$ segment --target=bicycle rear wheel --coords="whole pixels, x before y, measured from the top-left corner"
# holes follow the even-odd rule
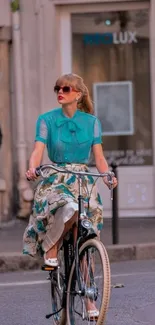
[[[63,251],[59,251],[59,255],[58,258],[60,262],[59,270],[52,271],[50,275],[51,287],[51,297],[52,313],[56,313],[52,316],[52,324],[55,325],[66,325],[66,311],[63,307],[63,302],[65,290],[64,272],[63,255]]]
[[[77,278],[76,279],[75,260],[72,266],[69,278],[67,293],[67,325],[73,325],[90,324],[90,320],[92,324],[103,325],[105,320],[108,309],[110,299],[111,287],[111,281],[110,266],[108,256],[105,248],[101,241],[95,238],[87,240],[81,247],[79,253],[79,269],[80,279],[82,284],[83,292],[79,292],[79,288]],[[90,302],[97,309],[99,310],[99,315],[97,319],[90,318],[87,312],[90,306]]]

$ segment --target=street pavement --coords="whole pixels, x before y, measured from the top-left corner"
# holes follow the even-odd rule
[[[123,218],[119,220],[119,240],[118,244],[124,245],[129,244],[146,243],[155,242],[155,217],[153,218],[145,217],[147,218]],[[28,220],[15,220],[15,221],[5,226],[0,224],[0,253],[6,252],[10,253],[11,252],[22,252],[22,240],[24,231],[28,223]],[[107,246],[112,244],[112,230],[111,219],[104,219],[104,227],[101,233],[101,239],[103,243]]]
[[[104,325],[155,325],[155,319],[155,260],[151,260],[147,261],[134,261],[115,263],[111,264],[112,278],[112,288],[110,305],[106,321]],[[46,280],[47,274],[46,272],[37,271],[29,272],[20,272],[0,274],[0,325],[45,325],[52,324],[52,320],[46,320],[44,315],[50,312],[50,291],[49,282]],[[114,288],[118,284],[122,284],[123,288]]]

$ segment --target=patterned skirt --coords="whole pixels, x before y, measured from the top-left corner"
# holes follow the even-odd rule
[[[48,168],[45,172],[47,177],[40,181],[35,191],[34,197],[33,212],[30,217],[28,226],[26,227],[23,238],[24,247],[23,248],[23,253],[34,256],[38,253],[42,254],[47,251],[58,242],[64,230],[64,225],[74,214],[78,209],[78,181],[77,176],[69,173],[59,173]],[[82,182],[82,195],[84,199],[84,205],[86,213],[92,222],[94,228],[97,233],[103,228],[103,213],[102,204],[99,193],[98,194],[95,182],[92,176],[84,176]],[[69,170],[80,171],[89,171],[88,167],[83,164],[65,164],[65,168]]]

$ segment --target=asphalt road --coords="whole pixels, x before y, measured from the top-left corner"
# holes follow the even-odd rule
[[[135,261],[112,264],[111,268],[112,272],[112,286],[113,284],[110,306],[105,325],[155,325],[155,260],[151,261]],[[52,320],[45,320],[45,314],[50,312],[50,298],[49,284],[46,279],[47,273],[45,272],[36,271],[34,272],[10,273],[0,274],[0,325],[45,325],[52,324]],[[117,284],[122,284],[125,286],[121,288],[113,288]]]

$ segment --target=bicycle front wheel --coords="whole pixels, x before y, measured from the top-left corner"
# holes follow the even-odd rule
[[[81,247],[79,253],[79,275],[80,281],[82,285],[82,292],[80,292],[76,275],[75,264],[75,260],[72,266],[69,278],[67,293],[67,325],[73,325],[90,324],[90,320],[92,324],[103,325],[105,320],[108,309],[110,299],[111,287],[111,280],[110,267],[108,255],[104,246],[101,241],[96,238],[87,240]],[[91,319],[88,311],[93,309],[99,310],[99,317]]]

